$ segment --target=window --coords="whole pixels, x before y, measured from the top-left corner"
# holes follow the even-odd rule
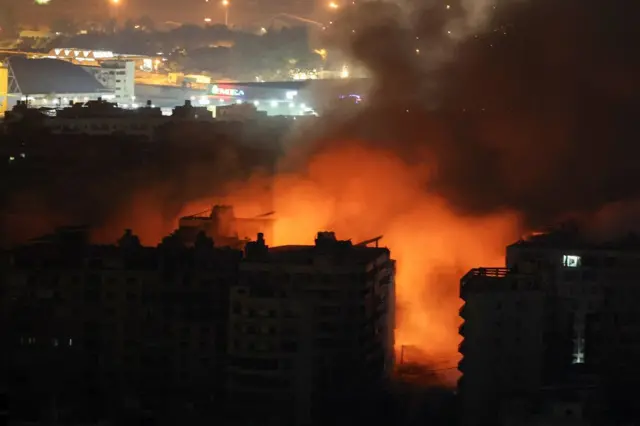
[[[563,255],[563,265],[564,267],[575,268],[579,267],[581,264],[581,257],[576,255]]]

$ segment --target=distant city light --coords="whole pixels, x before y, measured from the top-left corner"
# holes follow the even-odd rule
[[[331,1],[328,5],[329,8],[335,10],[339,8],[339,5],[335,2]]]
[[[51,0],[35,0],[35,3],[39,5],[45,5],[49,4]]]
[[[211,18],[204,18],[204,22],[210,23],[212,20]]]

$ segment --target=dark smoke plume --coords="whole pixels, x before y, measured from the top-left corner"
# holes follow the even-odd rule
[[[352,135],[376,135],[378,144],[411,160],[421,159],[437,164],[437,173],[428,185],[463,211],[484,212],[508,206],[522,213],[530,225],[544,224],[567,212],[591,211],[611,202],[637,197],[640,187],[635,183],[640,176],[636,158],[639,152],[640,128],[636,122],[640,112],[638,75],[640,64],[635,48],[640,32],[636,19],[640,6],[634,2],[528,0],[524,1],[433,1],[424,6],[416,4],[365,3],[336,22],[338,42],[368,67],[375,80],[369,107],[348,126]]]
[[[636,165],[640,130],[635,121],[640,111],[638,73],[640,66],[635,47],[640,31],[635,19],[640,9],[638,2],[611,2],[596,0],[518,0],[510,1],[432,0],[425,2],[366,2],[345,12],[332,29],[335,42],[370,70],[374,83],[365,112],[332,130],[334,135],[371,141],[412,160],[437,164],[437,172],[428,185],[463,211],[484,212],[508,206],[522,212],[531,225],[543,224],[568,211],[596,210],[605,204],[636,197],[640,170]],[[171,157],[171,176],[140,172],[133,182],[130,176],[84,177],[97,183],[85,182],[86,191],[94,202],[92,208],[77,215],[61,200],[69,194],[51,184],[46,195],[30,194],[29,213],[43,209],[49,217],[88,222],[108,223],[111,214],[122,218],[121,210],[141,193],[158,185],[167,189],[151,191],[150,198],[161,199],[153,207],[163,209],[171,198],[168,217],[195,196],[187,188],[200,188],[199,197],[217,184],[203,185],[192,165],[175,163],[192,160]],[[36,199],[43,198],[40,209],[33,208]],[[9,194],[22,201],[24,194]],[[322,138],[322,150],[330,136]]]

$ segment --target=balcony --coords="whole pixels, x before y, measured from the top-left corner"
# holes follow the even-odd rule
[[[458,370],[462,373],[464,373],[465,365],[466,365],[466,361],[464,357],[459,361],[458,366]]]

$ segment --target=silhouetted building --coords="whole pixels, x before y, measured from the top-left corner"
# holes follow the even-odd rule
[[[585,339],[586,319],[589,314],[596,313],[607,307],[606,296],[610,291],[635,282],[637,267],[640,263],[640,238],[632,236],[616,241],[604,243],[595,243],[585,239],[577,230],[561,230],[539,235],[518,242],[507,247],[507,267],[539,274],[543,273],[547,275],[556,293],[563,301],[563,309],[573,317],[573,363],[585,363]]]
[[[632,402],[622,405],[623,396],[629,397],[640,383],[640,370],[636,366],[640,336],[640,319],[634,310],[637,305],[637,267],[640,263],[640,240],[634,237],[608,243],[595,243],[585,239],[575,230],[565,229],[538,235],[507,246],[506,269],[484,268],[474,269],[461,280],[461,296],[465,303],[460,312],[464,321],[459,333],[465,338],[459,347],[463,357],[459,367],[463,375],[459,383],[464,423],[477,425],[494,424],[500,407],[513,392],[534,397],[546,385],[570,387],[576,383],[575,369],[582,370],[596,378],[598,392],[608,400],[609,410],[617,415],[626,410],[627,418],[636,418]],[[582,398],[582,404],[593,405],[592,401],[587,402]]]
[[[551,344],[554,340],[553,335],[559,325],[555,323],[555,302],[548,283],[536,275],[514,272],[504,268],[480,268],[472,270],[461,279],[460,294],[465,303],[459,312],[465,322],[459,327],[463,340],[458,348],[463,357],[459,364],[462,376],[459,380],[459,391],[462,407],[463,424],[489,425],[494,424],[501,401],[515,392],[529,392],[537,390],[545,383],[545,377],[552,366],[544,361],[562,361],[562,357]]]
[[[85,229],[65,229],[51,236],[13,250],[7,285],[7,304],[10,334],[7,349],[10,358],[7,371],[13,404],[21,418],[46,419],[58,418],[65,421],[95,420],[117,413],[119,408],[132,405],[167,416],[176,415],[189,404],[211,406],[221,402],[227,325],[228,289],[235,280],[242,251],[216,248],[211,240],[200,234],[194,246],[188,248],[169,238],[158,247],[142,247],[136,237],[128,231],[117,246],[88,245]]]
[[[393,364],[395,290],[394,285],[395,266],[388,249],[352,245],[350,241],[338,241],[333,233],[320,232],[314,246],[286,246],[269,248],[260,234],[258,240],[247,244],[245,257],[240,266],[239,282],[231,288],[230,297],[228,392],[229,396],[229,419],[232,424],[294,425],[358,420],[350,416],[360,402],[382,388],[391,375]]]
[[[218,246],[226,246],[243,249],[245,244],[261,232],[267,241],[272,241],[274,220],[272,216],[272,212],[252,218],[236,218],[233,206],[215,205],[209,210],[193,215],[182,217],[179,221],[179,227],[175,234],[187,244],[194,241],[197,234],[202,232],[212,237]]]
[[[144,247],[129,229],[115,245],[91,245],[87,227],[68,227],[9,251],[0,295],[3,343],[0,390],[6,385],[13,415],[20,420],[55,423],[89,423],[104,419],[119,422],[144,418],[160,423],[177,424],[187,418],[202,422],[231,420],[234,425],[257,419],[263,424],[307,424],[326,421],[325,413],[352,413],[363,400],[384,390],[393,368],[395,266],[388,249],[337,241],[332,233],[320,232],[314,246],[267,247],[262,233],[242,251],[215,244],[200,228],[190,245],[177,233],[167,236],[158,247]],[[232,233],[234,215],[230,207],[220,206],[214,209],[219,219],[230,219],[217,225],[218,232]],[[0,421],[3,413],[0,391]]]
[[[166,117],[163,117],[160,108],[154,108],[149,100],[144,108],[132,109],[122,109],[115,103],[108,102],[100,98],[98,100],[88,101],[84,103],[70,102],[68,107],[55,111],[55,116],[44,121],[45,126],[54,134],[71,135],[75,134],[96,135],[108,135],[117,134],[142,137],[147,140],[152,140],[156,134],[156,129],[166,121]]]
[[[6,388],[0,388],[0,426],[8,426],[10,418],[9,415],[9,404],[8,393]]]
[[[176,119],[201,120],[214,120],[212,112],[205,107],[199,106],[193,106],[191,100],[186,100],[184,104],[185,105],[177,106],[173,109],[172,117]]]

